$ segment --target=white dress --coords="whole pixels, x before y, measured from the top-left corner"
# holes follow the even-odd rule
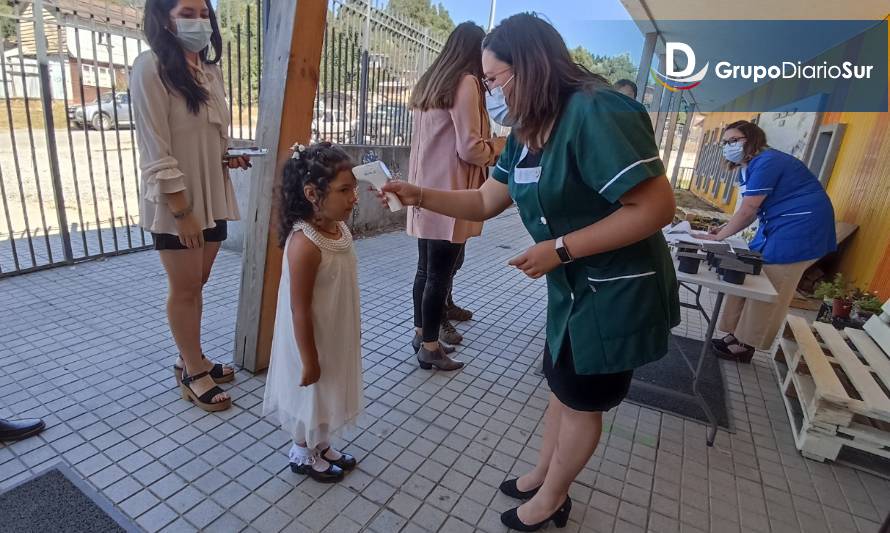
[[[336,241],[320,235],[309,223],[297,222],[292,232],[301,231],[320,249],[322,257],[313,291],[311,313],[321,372],[319,381],[307,387],[299,386],[302,374],[302,364],[294,330],[290,293],[290,278],[287,257],[290,237],[285,246],[279,290],[270,364],[266,380],[263,409],[264,416],[275,416],[282,428],[290,433],[296,442],[305,441],[310,448],[324,442],[330,443],[329,439],[354,421],[362,411],[362,386],[360,308],[360,296],[357,275],[357,262],[351,234],[345,223],[340,223],[342,237]]]

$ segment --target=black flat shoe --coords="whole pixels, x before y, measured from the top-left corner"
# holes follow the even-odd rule
[[[10,420],[0,419],[0,441],[17,441],[40,433],[45,427],[44,421],[40,419],[32,419]]]
[[[415,354],[418,353],[422,345],[422,340],[420,336],[416,335],[413,339],[411,344]],[[445,354],[450,354],[455,352],[455,348],[444,343],[440,342],[440,346]]]
[[[530,532],[539,530],[552,520],[557,528],[563,528],[567,525],[572,505],[571,498],[567,497],[563,505],[554,513],[550,517],[539,523],[531,525],[527,525],[520,520],[518,516],[517,508],[510,509],[501,515],[501,520],[504,525],[509,528],[517,531]]]
[[[290,463],[291,470],[295,473],[308,476],[318,482],[323,483],[334,483],[343,479],[344,475],[343,469],[336,465],[332,464],[324,471],[318,471],[314,469],[312,465],[301,465],[294,463]]]
[[[534,489],[527,491],[520,491],[517,487],[518,478],[516,479],[507,480],[501,483],[499,488],[501,492],[510,497],[521,500],[527,500],[536,495],[540,488],[540,486]]]
[[[327,458],[326,454],[330,448],[328,447],[321,451],[320,454],[323,459],[345,471],[351,471],[356,467],[357,463],[356,459],[349,454],[341,452],[340,451],[341,457],[335,460]]]

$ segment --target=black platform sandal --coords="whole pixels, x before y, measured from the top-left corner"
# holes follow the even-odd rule
[[[209,372],[209,374],[216,384],[228,383],[234,380],[235,376],[234,368],[231,373],[226,373],[225,370],[226,365],[216,362]],[[184,370],[183,368],[175,364],[174,363],[173,370],[177,385],[179,385],[181,381],[181,376]],[[206,359],[206,355],[202,354],[202,359]]]
[[[351,455],[346,453],[340,452],[341,456],[339,459],[334,460],[326,457],[326,453],[331,449],[328,447],[323,450],[320,453],[321,458],[345,471],[349,471],[355,468],[357,464],[356,459]]]
[[[729,346],[739,344],[738,340],[733,334],[728,334],[721,338],[711,338],[711,344],[715,350],[723,351],[724,352],[729,350]]]
[[[189,387],[190,383],[204,377],[209,375],[209,372],[202,372],[193,376],[189,376],[183,373],[180,384],[183,399],[191,401],[203,410],[210,412],[216,412],[225,410],[231,408],[231,397],[218,402],[213,402],[214,397],[225,392],[217,386],[212,387],[212,388],[199,396]]]
[[[318,471],[313,468],[314,459],[311,464],[304,464],[290,463],[290,468],[294,473],[308,476],[319,483],[334,483],[343,479],[345,470],[329,461],[329,465],[327,469],[323,471]]]

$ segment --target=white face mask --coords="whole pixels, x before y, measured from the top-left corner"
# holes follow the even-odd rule
[[[736,142],[724,145],[722,149],[723,155],[730,162],[738,164],[742,162],[744,158],[744,140],[738,140]]]
[[[213,30],[209,19],[195,19],[175,18],[176,30],[175,36],[181,45],[185,50],[197,53],[209,46],[211,37]]]
[[[486,108],[492,120],[499,125],[507,127],[513,127],[517,125],[514,119],[509,114],[509,108],[507,104],[505,95],[503,91],[505,87],[513,81],[515,75],[502,85],[491,90],[490,93],[486,93]]]

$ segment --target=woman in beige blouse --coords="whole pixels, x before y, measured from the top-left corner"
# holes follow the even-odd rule
[[[467,22],[458,26],[449,37],[441,53],[418,81],[411,99],[414,117],[408,180],[427,189],[462,190],[480,187],[487,177],[488,167],[496,161],[504,145],[504,138],[491,138],[489,118],[485,107],[482,90],[481,44],[485,34],[480,26]],[[454,348],[445,349],[439,342],[446,301],[455,267],[468,239],[481,234],[482,224],[453,218],[415,207],[408,207],[407,233],[418,238],[418,266],[413,289],[415,334],[412,344],[421,367],[455,371],[464,364],[447,356]]]
[[[207,281],[221,242],[226,238],[226,220],[238,220],[238,211],[227,169],[250,166],[247,158],[224,159],[228,144],[228,112],[219,62],[222,41],[210,0],[148,0],[145,6],[144,31],[151,50],[141,53],[134,63],[131,79],[131,91],[136,120],[137,144],[140,156],[141,184],[140,210],[142,227],[150,231],[168,277],[167,315],[172,333],[181,355],[174,366],[174,374],[184,397],[208,412],[229,408],[232,400],[216,384],[234,380],[234,368],[208,360],[203,354],[200,338],[203,286]]]

